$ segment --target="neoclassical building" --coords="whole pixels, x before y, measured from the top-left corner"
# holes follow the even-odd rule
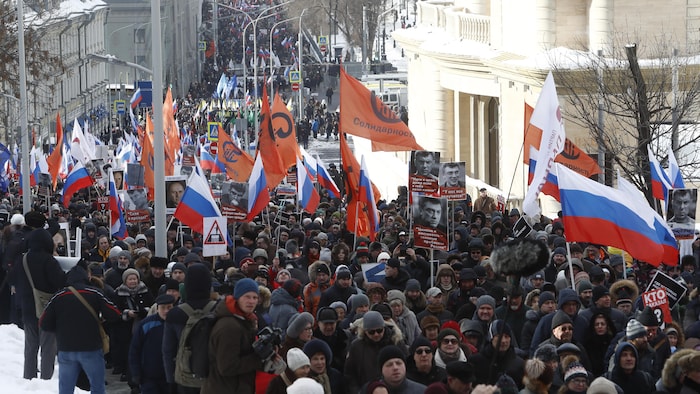
[[[697,54],[700,50],[700,0],[670,0],[662,2],[623,0],[431,0],[418,2],[415,27],[395,31],[392,36],[404,50],[408,59],[408,90],[409,126],[425,149],[440,151],[442,160],[466,161],[467,175],[481,180],[510,194],[510,200],[516,204],[524,196],[527,169],[522,163],[524,120],[524,103],[534,106],[550,66],[551,54],[564,48],[610,56],[615,42],[623,37],[630,37],[645,43],[662,36],[673,37],[681,54]],[[567,137],[594,157],[598,147],[585,129],[565,120]],[[560,94],[560,101],[566,120],[566,105]]]

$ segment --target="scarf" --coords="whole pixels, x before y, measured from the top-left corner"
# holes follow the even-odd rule
[[[450,355],[438,348],[435,357],[435,365],[439,367],[444,369],[447,363],[454,361],[462,361],[466,362],[467,359],[462,349],[459,349],[457,353],[453,355]]]
[[[429,312],[436,315],[442,313],[444,310],[444,305],[439,302],[435,302],[437,303],[427,305],[426,308]]]
[[[237,317],[247,320],[257,325],[257,316],[254,312],[249,314],[245,314],[245,313],[239,310],[235,299],[232,295],[228,295],[225,299],[226,306],[230,313]]]
[[[313,379],[323,386],[324,390],[324,393],[331,393],[330,379],[329,378],[326,371],[325,373],[313,376]]]

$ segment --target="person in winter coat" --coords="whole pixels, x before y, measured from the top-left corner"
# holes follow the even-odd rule
[[[312,338],[313,334],[314,317],[309,312],[302,312],[294,315],[290,318],[288,326],[286,330],[286,336],[278,352],[281,358],[285,358],[288,351],[294,348],[301,349]]]
[[[111,350],[115,373],[121,373],[120,381],[127,381],[128,363],[128,351],[132,336],[134,325],[147,316],[148,309],[153,303],[153,298],[147,287],[140,279],[140,274],[138,270],[130,268],[123,272],[123,284],[116,289],[117,300],[116,301],[117,306],[122,313],[122,318],[120,322],[112,325],[112,334],[114,341],[115,348]]]
[[[513,331],[515,342],[520,348],[521,336],[527,314],[531,309],[523,303],[524,297],[522,289],[523,288],[517,287],[507,293],[506,302],[495,310],[496,319],[505,320],[512,329]]]
[[[540,293],[538,301],[538,310],[532,309],[526,312],[523,326],[521,334],[521,342],[519,342],[520,348],[526,350],[530,349],[532,345],[531,341],[537,326],[542,317],[556,310],[556,303],[554,293],[547,291]]]
[[[579,312],[579,316],[583,317],[589,324],[594,315],[605,314],[614,325],[614,332],[618,332],[624,329],[626,325],[627,319],[624,313],[617,309],[611,307],[611,303],[612,299],[609,290],[603,286],[595,286],[592,292],[591,305],[590,307]]]
[[[23,328],[25,335],[24,358],[24,369],[23,378],[28,379],[33,379],[37,377],[37,370],[40,370],[40,378],[46,380],[51,379],[54,371],[54,365],[57,353],[56,338],[52,331],[40,330],[40,325],[36,313],[33,291],[23,264],[23,260],[21,256],[15,268],[17,281],[17,296],[21,299]],[[59,264],[53,257],[54,244],[51,235],[47,230],[38,227],[28,233],[27,238],[28,251],[25,255],[29,272],[36,289],[51,294],[55,293],[63,287],[66,282],[66,276]],[[42,228],[45,219],[40,212],[32,211],[26,214],[27,226],[33,228],[41,223]],[[39,369],[37,355],[41,351],[41,364]]]
[[[442,303],[446,306],[451,294],[459,289],[455,273],[451,266],[448,264],[440,264],[437,270],[435,281],[435,287],[439,288],[443,295],[442,299]]]
[[[271,304],[269,313],[272,320],[272,326],[286,331],[291,317],[295,314],[299,312],[300,303],[299,298],[301,295],[302,287],[301,282],[295,279],[290,279],[285,282],[283,286],[273,291],[271,297]]]
[[[108,270],[105,275],[105,282],[113,288],[116,289],[124,282],[122,277],[125,270],[129,268],[133,268],[133,265],[131,263],[131,253],[128,251],[122,251],[118,253],[117,265]]]
[[[445,309],[445,307],[442,301],[443,295],[442,291],[436,287],[432,287],[426,291],[425,297],[426,295],[427,304],[426,309],[418,314],[416,317],[418,321],[421,321],[424,317],[432,315],[439,319],[441,324],[454,318],[453,314]]]
[[[156,298],[156,313],[147,317],[140,322],[134,332],[129,351],[129,364],[132,382],[140,387],[141,394],[168,394],[168,388],[162,358],[162,341],[166,315],[174,307],[175,299],[172,295],[163,294]]]
[[[427,386],[434,382],[442,380],[446,378],[445,369],[437,366],[434,361],[432,343],[426,338],[420,335],[412,344],[409,352],[409,356],[406,362],[407,366],[407,377],[415,382],[423,384]]]
[[[616,332],[613,323],[606,314],[599,313],[591,317],[589,328],[586,333],[585,338],[582,344],[586,350],[591,363],[591,371],[595,376],[599,376],[606,372],[605,367],[605,354]]]
[[[236,284],[233,295],[227,296],[216,306],[214,313],[217,319],[211,331],[209,343],[209,373],[201,389],[201,394],[232,393],[241,393],[250,394],[255,393],[255,381],[256,371],[263,369],[263,361],[254,350],[252,345],[255,339],[256,331],[256,316],[254,312],[258,302],[259,292],[258,286],[251,278],[240,279]]]
[[[43,330],[55,333],[58,351],[59,375],[59,393],[73,393],[81,370],[85,371],[89,381],[92,393],[105,393],[105,378],[104,357],[101,338],[97,319],[93,315],[68,287],[59,290],[48,304],[39,321],[39,325]],[[114,321],[120,318],[120,311],[98,290],[88,286],[88,274],[82,266],[77,265],[68,272],[66,284],[75,288],[95,312],[108,321]]]
[[[338,370],[330,366],[334,358],[333,353],[327,343],[319,339],[313,339],[304,345],[303,351],[309,357],[311,370],[309,376],[323,386],[324,390],[324,394],[340,393],[344,392],[343,381],[343,374]]]
[[[515,350],[511,342],[512,334],[510,327],[501,320],[496,320],[491,326],[488,332],[488,340],[478,354],[471,356],[470,362],[474,365],[476,374],[476,383],[494,385],[498,380],[499,376],[505,373],[511,377],[515,382],[519,382],[519,388],[522,388],[522,384],[524,371],[524,360],[515,354]]]
[[[451,292],[448,298],[446,308],[455,315],[460,307],[470,301],[473,296],[472,291],[476,286],[477,277],[475,271],[471,268],[464,268],[460,270],[459,282],[458,280],[459,287],[455,292]]]
[[[460,346],[460,334],[452,328],[441,329],[438,335],[437,340],[438,347],[437,347],[434,358],[435,365],[440,368],[445,369],[447,363],[454,361],[467,361],[467,357],[464,351]]]
[[[562,365],[564,373],[564,384],[558,391],[559,394],[573,394],[586,393],[588,389],[590,381],[590,377],[589,373],[581,363],[577,359],[575,356],[567,356],[562,361]]]
[[[678,365],[684,376],[681,388],[679,392],[681,394],[688,394],[700,392],[700,352],[696,351],[678,360]]]
[[[308,377],[310,370],[310,361],[308,356],[300,349],[296,348],[291,348],[286,356],[286,360],[287,368],[279,375],[273,378],[270,383],[265,392],[267,394],[287,394],[287,387],[299,378]]]
[[[583,339],[587,325],[586,319],[577,315],[581,304],[577,293],[573,289],[567,288],[560,291],[558,299],[557,309],[565,312],[573,322],[574,329],[573,336],[576,341],[580,343]],[[534,353],[538,345],[551,336],[551,325],[554,314],[550,314],[542,317],[538,324],[532,339],[530,350],[530,356]]]
[[[317,339],[321,340],[327,344],[335,357],[329,360],[330,367],[339,371],[343,370],[349,344],[349,340],[347,332],[339,327],[338,319],[339,319],[337,311],[330,307],[323,307],[318,310],[316,321],[318,326],[313,332],[313,337]]]
[[[406,284],[406,287],[404,291],[406,298],[405,306],[417,315],[425,309],[427,305],[427,301],[425,295],[421,290],[420,283],[415,279],[409,279]]]
[[[400,348],[390,345],[383,348],[379,353],[376,361],[380,371],[380,382],[384,384],[389,394],[424,394],[426,386],[411,380],[407,378],[406,369],[405,354]],[[374,392],[367,389],[370,384],[368,381],[364,386],[362,392]]]
[[[352,295],[357,293],[357,289],[352,286],[352,275],[349,269],[344,266],[339,266],[336,270],[334,284],[322,293],[318,307],[325,307],[336,301],[340,301],[347,304],[348,300]]]
[[[409,348],[416,338],[422,334],[416,318],[415,314],[404,305],[405,301],[405,294],[398,290],[390,290],[387,294],[387,300],[392,311],[392,317],[398,327],[402,332],[406,346]]]
[[[395,258],[389,258],[385,265],[385,276],[380,283],[387,291],[395,290],[400,291],[404,291],[407,283],[410,278],[410,274],[402,267],[399,259]]]
[[[558,348],[563,344],[568,343],[575,345],[580,350],[579,358],[582,364],[590,371],[590,360],[585,349],[582,344],[573,338],[573,324],[569,316],[564,311],[560,310],[555,313],[551,322],[551,330],[552,334],[550,338],[541,343],[538,348],[546,344],[551,344]]]
[[[310,282],[303,288],[304,310],[312,314],[312,316],[316,316],[321,298],[323,292],[327,290],[330,286],[330,269],[328,265],[322,261],[316,261],[309,266],[308,271]]]
[[[614,365],[611,371],[606,372],[604,376],[622,388],[623,392],[628,393],[650,393],[654,390],[655,386],[652,376],[648,373],[637,369],[638,355],[635,346],[627,342],[623,342],[618,345],[614,358]]]
[[[377,362],[377,358],[381,349],[388,345],[392,345],[392,330],[386,328],[384,319],[380,313],[375,311],[369,311],[362,317],[362,329],[358,331],[358,337],[350,346],[344,368],[344,379],[347,393],[358,393],[361,384],[378,379],[380,374],[380,367]]]

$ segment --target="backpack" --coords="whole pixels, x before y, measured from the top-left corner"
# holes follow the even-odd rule
[[[175,371],[174,378],[176,383],[185,387],[200,388],[208,374],[209,370],[209,339],[212,328],[217,319],[213,312],[217,304],[217,301],[211,301],[202,309],[194,309],[186,303],[179,305],[180,309],[187,314],[188,319],[180,337],[175,363]]]

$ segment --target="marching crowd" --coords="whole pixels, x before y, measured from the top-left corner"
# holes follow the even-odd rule
[[[154,256],[154,228],[132,226],[126,239],[112,240],[103,217],[77,200],[66,210],[54,204],[49,212],[14,213],[2,232],[4,281],[12,291],[10,310],[5,302],[1,316],[25,329],[25,378],[51,378],[57,354],[60,392],[72,392],[80,374],[84,373],[94,392],[104,392],[104,373],[116,373],[138,393],[302,392],[347,393],[518,393],[692,393],[700,391],[700,301],[696,288],[698,255],[684,256],[678,266],[657,268],[639,261],[626,261],[599,245],[570,244],[567,256],[564,226],[560,220],[541,222],[534,237],[549,247],[550,257],[545,269],[521,279],[499,275],[491,264],[490,255],[509,239],[518,212],[474,211],[466,204],[459,204],[450,220],[454,228],[450,251],[436,253],[432,264],[427,250],[412,245],[405,198],[379,203],[382,224],[376,241],[356,237],[345,228],[344,208],[340,200],[324,200],[315,214],[297,215],[292,205],[270,210],[260,223],[240,223],[231,229],[236,239],[225,255],[204,259],[201,235],[168,231],[168,257]],[[639,297],[657,270],[662,270],[689,290],[670,314],[674,321],[662,323],[651,308],[644,307]],[[204,377],[182,373],[181,355],[192,316],[211,312],[215,319],[206,339],[208,370]],[[55,257],[67,246],[59,230],[62,221],[83,229],[82,261],[65,274]],[[366,281],[366,269],[383,262],[385,276],[377,282]],[[78,295],[100,316],[109,337],[109,347],[103,347],[97,320]],[[53,296],[46,306],[37,304],[42,292]]]

